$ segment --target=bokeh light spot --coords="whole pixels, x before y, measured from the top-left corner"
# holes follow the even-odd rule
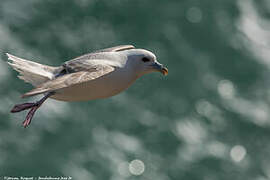
[[[187,20],[191,22],[192,23],[197,23],[201,22],[202,18],[202,12],[200,8],[196,7],[192,7],[188,9],[186,15]]]
[[[246,154],[246,150],[243,146],[239,145],[237,145],[233,147],[230,152],[230,155],[233,161],[238,162],[242,161],[244,158]]]
[[[230,99],[233,97],[234,97],[235,93],[235,89],[233,83],[231,81],[227,80],[221,80],[218,84],[218,92],[223,98]]]
[[[131,174],[136,175],[140,175],[144,172],[145,168],[145,166],[143,162],[140,160],[136,159],[132,161],[131,161],[129,165],[129,170]]]

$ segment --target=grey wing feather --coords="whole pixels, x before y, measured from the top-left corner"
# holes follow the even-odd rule
[[[117,52],[136,48],[132,45],[122,45],[120,46],[119,46],[103,49],[95,51],[94,52],[83,55],[68,61],[64,63],[64,66],[68,67],[66,68],[71,68],[70,70],[72,71],[72,66],[74,66],[76,64],[81,64],[86,63],[83,61],[88,60],[109,59],[111,58],[111,56],[103,52]]]
[[[104,52],[115,52],[122,51],[130,49],[134,49],[135,47],[131,45],[122,45],[118,46],[95,51],[91,53],[83,55],[71,60],[64,63],[60,69],[60,66],[57,74],[54,79],[41,84],[34,89],[24,94],[22,97],[26,97],[53,91],[77,84],[92,80],[107,74],[114,71],[114,67],[106,65],[101,65],[93,61],[88,60],[108,60],[112,57]]]
[[[94,52],[94,53],[101,52],[115,52],[122,51],[130,49],[134,49],[135,47],[132,45],[119,45],[121,46],[117,46],[109,48],[99,50],[95,51]]]
[[[55,79],[44,83],[38,86],[34,89],[24,94],[22,97],[27,97],[54,91],[64,88],[72,86],[78,84],[93,80],[100,77],[105,75],[115,70],[114,69],[114,68],[110,66],[104,65],[98,65],[100,66],[96,66],[95,70],[93,69],[90,71],[81,71],[69,74],[67,74],[63,76],[61,76]]]

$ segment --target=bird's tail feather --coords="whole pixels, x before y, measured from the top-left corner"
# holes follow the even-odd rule
[[[52,79],[54,77],[54,73],[57,68],[55,67],[44,65],[34,62],[17,57],[7,53],[8,59],[11,61],[7,63],[13,67],[13,69],[14,69],[20,73],[18,76],[18,77],[26,82],[30,83],[34,86],[38,86],[40,84]]]

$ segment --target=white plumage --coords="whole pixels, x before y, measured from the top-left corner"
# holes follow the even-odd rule
[[[66,62],[58,67],[53,67],[22,59],[7,53],[8,59],[10,60],[9,64],[20,73],[18,77],[26,82],[30,83],[36,87],[22,96],[27,97],[42,94],[46,95],[36,103],[26,103],[15,105],[11,111],[13,113],[19,112],[27,109],[31,109],[22,125],[26,127],[30,124],[36,110],[44,103],[47,98],[52,98],[63,101],[83,101],[109,97],[117,94],[128,88],[135,80],[145,74],[156,71],[160,72],[167,76],[168,71],[164,66],[157,62],[155,55],[149,51],[142,49],[135,49],[135,47],[130,45],[124,45],[100,50],[93,53],[87,54]]]
[[[63,101],[83,101],[102,98],[106,98],[117,94],[126,89],[138,78],[144,74],[156,71],[164,72],[162,65],[158,63],[154,54],[149,51],[142,49],[136,49],[132,46],[127,45],[125,46],[119,46],[84,55],[66,62],[61,66],[55,67],[44,65],[17,57],[9,54],[7,54],[10,61],[12,62],[8,62],[12,67],[20,73],[18,77],[23,80],[32,84],[35,88],[22,96],[25,97],[52,92],[55,94],[49,97],[52,98]],[[58,74],[65,69],[65,73],[60,75]],[[146,58],[149,62],[145,62],[142,60]]]

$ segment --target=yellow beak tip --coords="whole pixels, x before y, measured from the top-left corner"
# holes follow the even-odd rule
[[[166,76],[167,74],[168,76],[168,69],[164,67],[162,69],[162,74]]]

